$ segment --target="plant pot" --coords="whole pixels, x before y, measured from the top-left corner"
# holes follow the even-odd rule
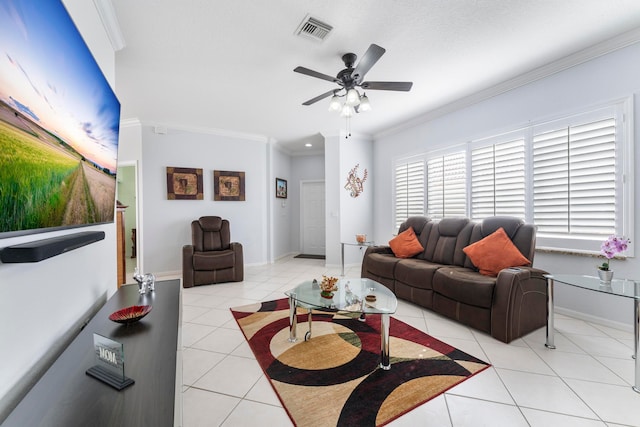
[[[329,291],[323,291],[325,290],[321,291],[321,296],[324,298],[330,299],[333,298],[334,294],[333,292]]]
[[[604,270],[598,269],[598,275],[601,281],[605,283],[610,283],[613,277],[614,272],[610,270]]]

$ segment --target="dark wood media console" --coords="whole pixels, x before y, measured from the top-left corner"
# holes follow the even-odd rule
[[[180,416],[180,395],[176,396],[176,373],[179,344],[180,280],[157,281],[154,292],[139,296],[137,285],[124,285],[105,304],[6,419],[1,426],[66,426],[116,426],[120,427],[169,426],[181,423]],[[108,385],[85,374],[86,370],[94,365],[93,333],[124,343],[125,375],[136,383],[119,392]],[[125,306],[151,304],[153,310],[139,322],[126,326],[115,323],[108,319],[109,314]]]

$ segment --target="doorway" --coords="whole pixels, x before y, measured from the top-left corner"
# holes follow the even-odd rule
[[[127,206],[124,210],[124,237],[125,263],[126,283],[133,283],[133,274],[136,267],[138,267],[138,260],[140,255],[138,249],[138,223],[137,166],[135,162],[119,164],[117,171],[117,199],[122,205]]]
[[[301,213],[300,217],[301,233],[301,253],[311,255],[325,255],[326,250],[325,235],[326,226],[325,223],[325,181],[303,181],[301,184],[301,195],[300,199]]]

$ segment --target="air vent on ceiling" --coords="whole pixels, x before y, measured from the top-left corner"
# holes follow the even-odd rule
[[[297,35],[319,41],[323,41],[329,34],[333,28],[332,26],[321,21],[308,15],[307,15],[300,25],[296,31]]]

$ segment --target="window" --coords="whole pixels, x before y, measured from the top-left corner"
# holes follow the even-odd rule
[[[466,216],[466,166],[465,155],[465,151],[431,159],[427,161],[427,216],[433,219],[437,219],[446,216]]]
[[[415,161],[400,163],[396,165],[395,176],[395,230],[410,216],[424,215],[424,196],[425,174],[424,160],[417,160]]]
[[[471,207],[470,217],[476,221],[491,216],[514,216],[525,220],[525,144],[524,137],[505,142],[492,144],[471,150]]]
[[[546,129],[534,130],[533,141],[533,221],[538,227],[538,232],[541,237],[550,239],[601,240],[612,234],[624,234],[621,221],[622,213],[616,211],[619,189],[617,184],[618,180],[622,183],[622,176],[616,165],[617,152],[616,135],[619,131],[614,112],[604,111],[599,118],[587,118],[575,120],[571,123],[547,124]]]
[[[611,234],[625,235],[633,240],[633,166],[634,158],[631,125],[624,120],[625,116],[633,116],[631,97],[604,107],[556,120],[535,124],[517,131],[470,142],[465,149],[442,156],[425,156],[426,161],[399,163],[396,170],[396,201],[395,220],[396,226],[409,216],[425,213],[434,220],[446,216],[466,216],[476,220],[498,215],[516,216],[538,227],[537,247],[574,251],[598,252],[601,242]],[[631,247],[625,255],[634,256]]]

